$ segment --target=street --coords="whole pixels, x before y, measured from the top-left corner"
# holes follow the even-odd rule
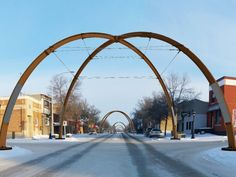
[[[27,176],[61,176],[94,177],[160,177],[167,176],[188,177],[221,176],[220,173],[213,172],[208,161],[208,166],[201,166],[202,162],[193,156],[200,152],[213,147],[224,146],[226,142],[176,142],[166,143],[155,141],[157,140],[149,141],[142,136],[123,134],[116,134],[92,135],[91,138],[83,140],[71,142],[64,142],[56,141],[53,143],[42,142],[44,143],[26,143],[22,142],[14,143],[10,143],[10,145],[30,150],[30,154],[7,159],[1,159],[0,172],[0,176],[15,176],[23,177]],[[227,175],[235,176],[232,173]],[[195,164],[196,168],[193,168],[193,164]],[[212,163],[211,167],[215,165]]]

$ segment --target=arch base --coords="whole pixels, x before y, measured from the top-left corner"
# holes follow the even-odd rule
[[[225,123],[225,126],[227,134],[228,140],[228,145],[230,146],[226,147],[221,148],[221,150],[228,151],[236,151],[236,144],[234,134],[234,128],[232,122],[227,122],[229,123]]]
[[[0,146],[0,151],[5,150],[12,150],[12,147],[10,147],[2,146],[1,148]]]
[[[236,151],[236,149],[235,149],[228,147],[224,147],[220,149],[223,151]]]

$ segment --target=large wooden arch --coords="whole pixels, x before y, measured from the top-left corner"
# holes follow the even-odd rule
[[[105,42],[93,51],[86,59],[82,64],[76,73],[71,83],[66,95],[61,112],[59,138],[62,138],[63,126],[64,116],[69,98],[70,95],[73,90],[74,86],[76,83],[80,75],[84,69],[93,58],[100,52],[105,48],[112,44],[116,42],[118,42],[129,48],[142,58],[147,64],[151,69],[159,81],[166,97],[167,102],[169,111],[171,115],[172,119],[173,131],[173,139],[177,139],[177,117],[175,113],[173,103],[169,93],[163,80],[161,76],[155,67],[149,59],[138,49],[134,46],[128,42],[124,40],[114,36],[114,39],[111,39]]]
[[[114,113],[122,113],[120,114],[124,115],[124,117],[128,120],[131,131],[135,131],[135,128],[132,120],[129,116],[129,115],[122,111],[118,110],[115,110],[111,111],[106,114],[105,115],[102,119],[100,124],[99,127],[100,133],[102,130],[102,128],[105,122],[110,115]]]
[[[58,48],[68,43],[79,39],[90,38],[103,38],[107,39],[111,42],[107,44],[107,46],[115,42],[118,42],[125,45],[130,44],[124,39],[139,37],[152,38],[163,41],[170,44],[174,46],[184,53],[188,58],[192,60],[201,71],[207,79],[217,99],[225,122],[228,140],[228,149],[232,150],[236,150],[236,146],[232,121],[229,109],[227,105],[220,87],[215,79],[208,69],[196,55],[183,45],[176,41],[163,35],[147,32],[133,32],[117,36],[113,36],[108,34],[102,33],[84,33],[71,36],[60,41],[56,43],[44,51],[33,61],[22,75],[15,87],[11,95],[5,112],[3,118],[0,135],[0,149],[7,149],[6,144],[6,138],[8,127],[10,120],[13,108],[15,104],[17,98],[24,84],[28,78],[34,70],[49,54],[53,52]],[[173,128],[176,128],[177,120],[172,106],[171,109],[171,113],[173,116],[173,120],[174,124]],[[151,67],[152,65],[146,61],[152,70],[157,70]],[[131,45],[129,48],[131,49],[135,49],[135,47]],[[86,66],[87,63],[82,63]],[[167,97],[167,102],[169,102],[168,99]],[[95,56],[90,56],[91,58]],[[98,49],[99,51],[102,49]]]

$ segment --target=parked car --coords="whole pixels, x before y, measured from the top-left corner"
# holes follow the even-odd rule
[[[67,137],[69,138],[73,136],[72,135],[71,133],[67,133],[66,136]]]
[[[149,134],[150,139],[152,137],[156,137],[161,138],[159,137],[164,137],[164,136],[161,130],[156,128],[155,128],[151,129],[151,130]]]
[[[90,135],[97,135],[97,132],[95,131],[91,131],[87,134]]]
[[[147,128],[144,134],[146,137],[149,137],[149,134],[152,129],[153,128]]]
[[[59,134],[52,134],[51,136],[53,136],[51,137],[56,139],[59,138]]]

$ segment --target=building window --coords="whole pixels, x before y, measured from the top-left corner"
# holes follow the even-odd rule
[[[186,130],[191,130],[192,126],[192,122],[191,121],[187,121],[189,122],[186,122]]]
[[[49,110],[50,106],[49,101],[45,100],[44,101],[44,108],[48,108]]]
[[[189,130],[193,129],[192,128],[192,122],[189,122]]]
[[[50,125],[50,122],[49,117],[45,117],[45,125],[48,126]]]
[[[34,121],[35,127],[38,127],[38,118],[36,117]]]
[[[215,124],[220,124],[221,112],[222,111],[218,110],[215,112]]]

